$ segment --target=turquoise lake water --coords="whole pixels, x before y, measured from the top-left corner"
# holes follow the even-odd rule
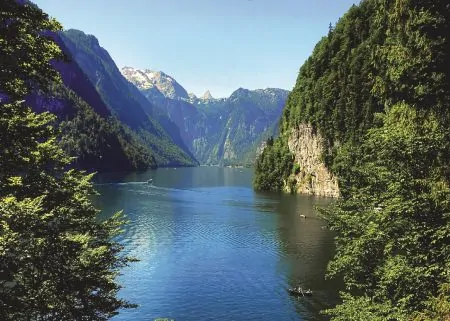
[[[325,280],[324,276],[327,263],[333,254],[333,236],[317,216],[315,206],[325,206],[333,200],[323,198],[254,192],[251,187],[253,170],[241,168],[198,167],[194,168],[160,169],[143,173],[105,175],[97,179],[97,190],[102,194],[94,201],[103,211],[101,216],[106,217],[123,208],[130,221],[119,241],[125,245],[125,253],[141,259],[124,270],[118,281],[124,286],[120,293],[121,297],[139,305],[138,309],[124,310],[113,321],[152,320],[159,318],[169,318],[177,321],[210,320],[328,320],[318,312],[336,303],[340,282]],[[286,289],[299,283],[313,290],[313,297],[296,298],[289,295]],[[152,185],[145,182],[150,178],[154,179]]]

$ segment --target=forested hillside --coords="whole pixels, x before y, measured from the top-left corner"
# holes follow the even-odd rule
[[[148,104],[144,97],[123,78],[121,83],[119,78],[117,88],[104,92],[102,82],[93,82],[75,59],[77,52],[72,52],[63,40],[64,33],[48,33],[51,38],[61,50],[63,59],[51,61],[52,66],[58,73],[62,81],[51,86],[51,92],[44,92],[38,88],[26,96],[26,102],[37,112],[49,111],[57,116],[57,124],[61,131],[59,137],[61,145],[68,154],[74,157],[72,165],[82,169],[101,172],[116,171],[144,170],[150,168],[154,168],[158,165],[196,165],[195,161],[178,147],[171,138],[178,139],[179,143],[184,146],[179,134],[179,129],[168,119],[153,112],[151,105],[145,106],[150,110],[147,114],[138,102],[140,95],[143,103]],[[172,131],[172,138],[167,134],[157,120]],[[90,58],[95,62],[99,59],[93,51]],[[129,88],[135,91],[136,97],[128,93]],[[118,95],[117,90],[126,92]],[[81,32],[81,36],[88,37]]]
[[[68,69],[74,72],[74,64],[62,61],[59,66],[64,66],[66,70],[57,69],[65,84],[55,83],[50,88],[50,92],[44,92],[37,90],[27,95],[26,102],[37,112],[50,112],[57,116],[55,125],[60,129],[59,139],[62,147],[74,159],[71,165],[85,170],[103,172],[117,171],[144,170],[156,166],[156,162],[150,148],[127,126],[111,115],[99,96],[83,74],[77,74],[73,82],[67,82]],[[69,86],[82,88],[85,98],[88,94],[92,105],[85,102],[78,94],[71,90]]]
[[[127,126],[122,123],[116,118],[112,116],[104,118],[97,114],[92,108],[69,89],[63,86],[59,89],[58,93],[65,103],[71,106],[74,110],[72,117],[67,117],[59,123],[60,133],[60,142],[63,149],[71,156],[75,157],[73,164],[80,168],[90,171],[97,171],[101,172],[118,171],[144,170],[157,165],[150,148],[144,144],[142,140]]]
[[[341,197],[334,207],[321,211],[330,228],[336,231],[337,254],[329,266],[329,276],[343,276],[346,286],[342,304],[329,311],[335,320],[447,320],[450,316],[449,288],[450,276],[450,172],[450,68],[450,4],[446,1],[428,1],[400,0],[394,1],[366,0],[351,8],[316,46],[311,56],[301,68],[294,90],[289,97],[283,112],[280,137],[268,145],[256,163],[255,189],[278,190],[297,183],[292,177],[303,169],[293,162],[294,156],[288,147],[291,135],[303,125],[312,126],[314,132],[322,137],[323,151],[322,160],[330,171],[338,178]]]
[[[383,111],[383,102],[372,95],[372,90],[378,77],[375,62],[379,60],[381,54],[378,50],[376,58],[374,48],[381,47],[386,40],[383,36],[385,32],[384,22],[380,21],[376,24],[374,13],[374,1],[363,1],[360,6],[353,6],[337,24],[329,29],[329,34],[318,42],[312,54],[300,69],[296,84],[286,103],[280,124],[281,137],[272,147],[265,150],[257,165],[257,175],[254,186],[258,189],[260,184],[271,186],[271,189],[281,190],[291,171],[284,171],[284,175],[275,175],[277,182],[259,182],[267,178],[266,172],[275,169],[265,168],[264,163],[264,158],[270,158],[270,153],[284,153],[281,146],[287,145],[288,138],[292,130],[304,123],[309,124],[324,137],[324,148],[323,161],[333,172],[337,171],[335,157],[338,149],[345,144],[358,145],[366,131],[373,126],[374,113]]]
[[[180,136],[179,128],[157,109],[131,84],[122,76],[119,70],[107,51],[99,45],[98,41],[94,36],[86,34],[78,30],[70,29],[59,34],[59,45],[65,49],[70,58],[79,65],[106,105],[111,114],[137,134],[142,142],[150,148],[158,166],[194,166],[199,164],[184,144]]]

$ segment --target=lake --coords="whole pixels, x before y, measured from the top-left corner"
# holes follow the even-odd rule
[[[119,292],[121,297],[139,305],[140,308],[122,311],[113,321],[172,319],[177,321],[210,320],[328,320],[319,311],[338,302],[337,293],[341,282],[325,280],[324,276],[327,264],[334,251],[332,232],[324,228],[324,222],[317,217],[315,206],[325,206],[333,200],[325,198],[254,192],[251,185],[254,170],[242,168],[199,167],[162,169],[140,173],[105,175],[97,178],[97,188],[101,195],[95,201],[96,205],[103,210],[101,215],[106,218],[122,208],[130,221],[120,239],[125,247],[125,253],[141,259],[124,270],[118,281],[125,287]],[[286,289],[299,283],[313,291],[313,296],[298,298],[290,296]],[[152,185],[145,182],[150,178],[154,179]]]

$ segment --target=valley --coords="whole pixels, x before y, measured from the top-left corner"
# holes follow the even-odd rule
[[[213,98],[208,90],[200,99],[185,90],[175,79],[164,73],[147,70],[140,70],[125,66],[121,71],[124,76],[140,90],[149,101],[167,115],[180,129],[180,134],[185,144],[201,164],[226,166],[231,165],[252,165],[256,157],[256,150],[268,137],[276,135],[282,109],[286,101],[289,91],[281,89],[271,88],[255,90],[240,88],[235,91],[227,98]]]
[[[450,320],[450,41],[450,5],[448,1],[376,0],[321,2],[207,1],[67,1],[39,0],[39,6],[28,0],[0,0],[0,321],[76,320],[240,320],[425,321]]]
[[[56,87],[52,95],[30,94],[28,100],[36,111],[50,111],[56,114],[61,123],[63,145],[67,152],[78,160],[74,164],[86,170],[103,172],[107,171],[140,170],[148,168],[205,165],[232,166],[252,166],[261,147],[267,138],[277,134],[282,109],[289,94],[287,90],[272,88],[253,90],[239,88],[227,98],[213,98],[208,91],[200,98],[188,93],[175,79],[165,73],[124,67],[120,70],[106,50],[101,47],[96,37],[77,30],[72,29],[56,33],[53,37],[65,56],[65,61],[53,62],[64,83]],[[88,121],[96,124],[89,125]]]

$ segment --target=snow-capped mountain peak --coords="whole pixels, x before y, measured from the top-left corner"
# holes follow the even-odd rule
[[[203,95],[201,98],[203,100],[209,100],[214,99],[209,90],[207,90]]]
[[[131,67],[124,67],[121,71],[124,76],[127,80],[131,82],[135,85],[141,90],[147,90],[155,87],[167,98],[175,99],[180,100],[188,100],[189,96],[186,90],[172,77],[164,73],[164,72],[147,69],[142,70]]]

